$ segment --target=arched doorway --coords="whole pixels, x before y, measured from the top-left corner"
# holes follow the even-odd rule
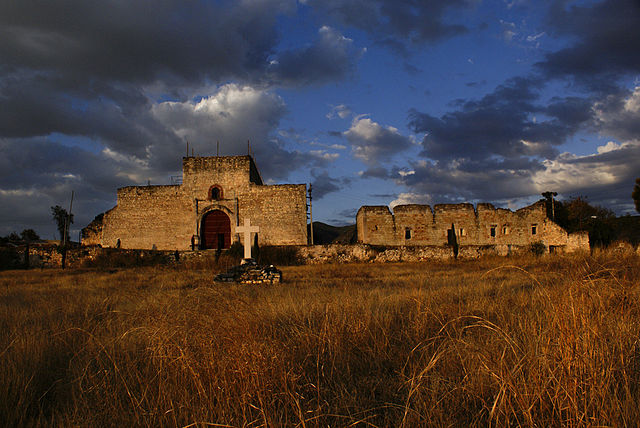
[[[213,210],[204,215],[201,224],[201,249],[226,249],[230,247],[231,243],[231,233],[230,220],[227,214],[220,210]]]

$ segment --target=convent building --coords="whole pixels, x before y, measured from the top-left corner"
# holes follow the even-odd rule
[[[260,245],[307,245],[307,219],[306,184],[265,185],[251,156],[223,156],[207,157],[193,156],[182,158],[182,184],[165,185],[131,186],[118,189],[116,206],[94,220],[83,232],[83,244],[130,249],[186,250],[199,249],[227,249],[235,241],[242,241],[242,235],[235,232],[236,228],[247,221],[259,228],[256,239]]]
[[[588,232],[567,233],[564,229],[547,217],[545,201],[541,201],[515,211],[502,208],[495,208],[492,204],[480,203],[475,208],[471,203],[451,204],[437,204],[432,208],[428,205],[411,204],[394,206],[392,214],[388,206],[362,206],[356,215],[357,231],[357,239],[359,243],[380,246],[445,246],[455,244],[460,246],[493,247],[500,253],[506,254],[515,249],[529,246],[533,243],[540,242],[551,252],[570,252],[589,249]]]

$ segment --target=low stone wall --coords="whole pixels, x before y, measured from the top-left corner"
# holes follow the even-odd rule
[[[104,249],[98,246],[87,246],[68,249],[66,253],[66,260],[65,264],[67,268],[79,268],[89,265],[100,256],[110,253],[116,253],[122,257],[129,257],[133,259],[139,259],[150,258],[159,256],[169,262],[174,260],[174,251],[133,250]],[[29,247],[29,268],[58,268],[62,267],[62,255],[56,246]],[[23,258],[25,249],[19,250]]]
[[[432,260],[442,260],[454,258],[453,248],[445,246],[393,246],[385,247],[360,244],[350,245],[330,244],[332,245],[322,245],[299,247],[299,255],[302,262],[308,264],[359,262],[395,262],[406,261],[410,262]],[[468,259],[473,258],[478,258],[485,255],[499,255],[503,256],[529,250],[529,246],[495,245],[488,245],[482,246],[470,245],[459,247],[458,258]]]
[[[445,260],[454,258],[453,248],[448,246],[376,246],[361,244],[346,245],[342,244],[287,247],[281,248],[296,248],[299,262],[303,264],[345,263],[359,262],[374,263],[399,262],[414,262],[432,260]],[[215,257],[215,250],[179,252],[177,261],[175,257],[175,251],[131,250],[104,248],[97,246],[71,248],[67,252],[66,267],[75,268],[91,266],[92,262],[102,256],[111,256],[134,259],[139,263],[159,261],[163,264],[190,262],[201,260],[204,262]],[[496,245],[468,245],[459,247],[458,258],[465,259],[474,259],[489,255],[506,256],[530,251],[530,246]],[[55,245],[29,247],[29,268],[61,268],[62,256]],[[636,248],[625,242],[618,242],[609,247],[608,251],[613,251],[621,254],[634,253],[640,256],[640,245]],[[15,249],[18,259],[24,260],[25,247]],[[565,248],[555,248],[553,252],[564,253]]]

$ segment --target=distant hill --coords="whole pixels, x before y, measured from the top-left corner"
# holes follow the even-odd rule
[[[314,244],[323,245],[334,243],[351,244],[356,242],[356,225],[351,225],[339,227],[330,225],[320,222],[313,222],[313,230]]]

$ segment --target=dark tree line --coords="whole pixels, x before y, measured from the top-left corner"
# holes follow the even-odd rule
[[[610,244],[616,237],[613,221],[616,217],[615,213],[610,209],[589,203],[586,197],[582,196],[578,196],[565,201],[559,201],[551,198],[551,192],[544,193],[548,217],[554,220],[559,225],[570,233],[581,231],[588,231],[590,240],[591,246],[605,246]]]
[[[13,232],[6,236],[0,238],[0,243],[5,244],[9,243],[16,244],[20,244],[32,242],[41,240],[39,236],[33,229],[24,229],[20,234]]]

